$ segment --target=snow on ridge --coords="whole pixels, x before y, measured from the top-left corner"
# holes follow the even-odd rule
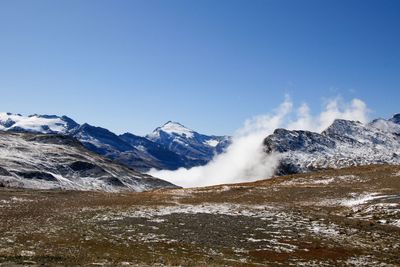
[[[209,140],[208,140],[203,143],[205,144],[212,147],[216,147],[219,143],[219,141],[213,139]]]
[[[18,114],[4,113],[0,113],[0,124],[2,124],[0,129],[5,130],[16,128],[20,128],[29,131],[46,133],[51,132],[55,132],[64,133],[67,127],[67,123],[58,117],[33,115],[29,116],[23,116]],[[10,125],[4,125],[8,123]]]
[[[394,133],[400,133],[400,125],[395,123],[394,122],[390,120],[381,119],[377,119],[373,121],[368,125],[370,126],[383,131],[385,132]]]
[[[187,128],[181,124],[176,122],[169,121],[160,128],[160,130],[170,134],[174,134],[187,137],[187,138],[191,138],[194,136],[194,132],[190,129]]]

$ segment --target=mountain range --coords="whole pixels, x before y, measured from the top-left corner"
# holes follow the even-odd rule
[[[45,134],[59,134],[69,136],[77,139],[89,150],[121,164],[142,172],[148,171],[152,168],[173,170],[183,167],[189,168],[194,166],[203,165],[210,161],[215,154],[220,153],[230,144],[231,138],[228,136],[211,136],[198,133],[186,127],[179,123],[170,121],[157,128],[150,134],[144,137],[129,133],[118,135],[107,129],[90,125],[86,123],[81,125],[77,123],[72,119],[66,116],[44,115],[37,115],[23,116],[20,114],[4,113],[0,113],[0,130],[15,132],[25,132]]]
[[[141,191],[150,189],[176,187],[168,182],[141,173],[153,168],[173,170],[182,167],[188,168],[206,164],[217,154],[224,152],[231,142],[231,137],[225,136],[204,135],[188,128],[179,123],[170,121],[159,127],[146,136],[140,136],[129,133],[118,135],[104,128],[92,126],[86,123],[80,125],[67,116],[43,115],[23,116],[19,114],[0,113],[0,186],[39,188],[53,188],[87,190],[121,191],[126,190]],[[279,164],[274,175],[282,175],[371,164],[400,164],[400,113],[389,119],[376,119],[366,124],[355,121],[337,119],[321,133],[299,130],[276,129],[273,134],[266,136],[263,142],[265,153],[279,156]]]

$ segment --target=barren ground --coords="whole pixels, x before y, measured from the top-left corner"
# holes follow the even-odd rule
[[[224,185],[204,188],[164,190],[140,193],[115,193],[21,190],[0,188],[0,265],[100,265],[111,266],[120,265],[159,266],[168,265],[199,266],[288,266],[292,265],[319,266],[400,266],[400,166],[381,165],[333,170],[275,178],[246,184]]]

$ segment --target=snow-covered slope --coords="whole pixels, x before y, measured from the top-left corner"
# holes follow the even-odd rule
[[[70,132],[79,126],[76,122],[69,118],[65,116],[60,117],[53,115],[37,115],[23,116],[19,114],[5,113],[0,113],[0,130],[17,131],[24,131],[46,133],[53,133],[66,134]]]
[[[265,151],[268,153],[273,152],[279,152],[281,156],[281,162],[276,173],[279,175],[310,171],[315,169],[336,168],[359,165],[386,163],[395,164],[400,164],[400,149],[399,120],[396,120],[397,114],[392,119],[388,120],[381,119],[375,120],[370,123],[365,125],[359,122],[343,120],[335,120],[333,124],[321,133],[315,133],[307,131],[293,131],[282,129],[278,129],[264,140]]]
[[[173,152],[186,158],[191,161],[193,166],[205,164],[212,159],[215,154],[220,153],[230,144],[230,137],[226,136],[211,136],[198,133],[188,128],[177,122],[169,121],[162,126],[157,128],[150,134],[146,136],[149,140],[163,145]]]
[[[58,135],[6,132],[0,132],[0,186],[25,188],[46,189],[87,190],[116,191],[141,191],[162,188],[174,188],[175,186],[168,182],[154,178],[148,175],[141,174],[121,165],[115,163],[91,152],[84,148],[81,143],[70,137]]]
[[[381,130],[385,132],[389,132],[395,134],[400,135],[400,119],[399,117],[397,121],[394,116],[392,119],[388,120],[382,119],[378,119],[374,120],[369,124],[373,127]]]
[[[163,126],[156,129],[153,133],[148,136],[151,137],[159,136],[160,132],[162,132],[166,133],[170,135],[178,136],[184,138],[193,138],[195,133],[194,131],[188,128],[177,122],[169,121],[163,125]]]

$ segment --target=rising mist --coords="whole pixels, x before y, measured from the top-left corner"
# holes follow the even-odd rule
[[[271,134],[276,128],[285,128],[293,130],[307,130],[320,132],[327,128],[335,119],[343,119],[360,121],[364,123],[368,121],[368,115],[369,111],[366,105],[362,100],[354,99],[350,102],[346,102],[339,97],[329,100],[324,103],[322,111],[316,116],[311,115],[310,109],[306,103],[304,103],[296,108],[289,96],[286,96],[284,101],[275,109],[270,113],[263,115],[256,116],[245,121],[243,127],[234,134],[232,143],[224,153],[217,155],[205,166],[194,167],[189,169],[183,168],[174,171],[162,170],[151,170],[148,174],[166,180],[180,186],[187,187],[195,187],[228,183],[245,182],[268,178],[272,176],[279,162],[279,154],[266,154],[263,149],[262,143],[264,138]]]

